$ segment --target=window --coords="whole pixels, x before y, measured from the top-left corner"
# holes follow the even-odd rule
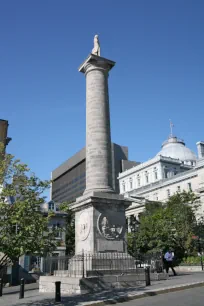
[[[158,178],[157,168],[155,166],[154,169],[154,175],[156,181]]]
[[[16,224],[12,226],[12,233],[18,234],[20,229],[20,226],[17,224]]]
[[[177,186],[177,192],[179,192],[180,194],[181,190],[180,186]]]
[[[122,184],[123,188],[122,186],[123,189],[123,192],[125,192],[125,182],[123,182]]]
[[[138,174],[137,179],[138,187],[140,187],[140,176]]]
[[[154,200],[157,201],[158,201],[158,193],[155,193],[154,196]]]
[[[36,256],[36,267],[40,269],[41,265],[41,257],[40,256]]]
[[[147,170],[145,173],[146,183],[150,182],[149,181],[149,178]]]
[[[53,229],[59,230],[56,232],[56,233],[55,237],[58,238],[62,238],[62,234],[61,225],[58,223],[53,225]]]
[[[167,196],[169,199],[170,195],[170,189],[167,189]]]
[[[168,169],[165,165],[164,172],[164,178],[167,178],[168,176]]]
[[[192,189],[192,186],[190,181],[188,184],[188,189],[191,193]]]
[[[54,201],[50,201],[48,204],[48,209],[50,210],[54,210],[55,208],[55,206]]]
[[[134,188],[133,187],[132,177],[131,179],[130,177],[130,189]]]

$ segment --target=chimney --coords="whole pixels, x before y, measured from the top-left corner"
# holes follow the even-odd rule
[[[197,147],[198,155],[199,160],[200,158],[204,158],[204,141],[200,141],[196,143]]]

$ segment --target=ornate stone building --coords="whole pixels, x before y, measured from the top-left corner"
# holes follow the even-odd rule
[[[120,193],[126,197],[132,200],[132,204],[126,211],[126,216],[134,215],[138,218],[138,214],[144,209],[145,202],[149,200],[154,201],[166,201],[171,196],[177,192],[180,192],[184,190],[193,192],[198,195],[202,204],[198,212],[200,215],[204,210],[204,142],[198,142],[197,144],[198,156],[187,147],[186,147],[184,142],[171,134],[168,139],[162,145],[162,149],[156,156],[149,160],[119,174],[119,179]]]

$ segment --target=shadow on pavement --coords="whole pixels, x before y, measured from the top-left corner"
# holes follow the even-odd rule
[[[6,292],[3,291],[3,295],[9,295],[18,294],[20,291],[20,289],[16,289],[15,291],[8,292],[10,291]],[[36,290],[36,288],[29,288],[31,289],[26,289],[25,292],[32,291],[32,290]]]
[[[86,303],[96,301],[98,302],[105,299],[113,299],[113,301],[110,301],[106,303],[109,304],[115,304],[119,302],[123,302],[128,301],[128,294],[130,291],[131,293],[133,288],[129,288],[121,290],[119,289],[115,289],[111,291],[107,291],[90,294],[79,295],[65,296],[64,298],[62,294],[62,299],[61,303],[55,303],[54,299],[46,298],[43,300],[30,302],[25,300],[20,303],[19,303],[15,305],[22,306],[46,306],[59,305],[57,306],[64,305],[75,306],[80,304],[82,303]],[[142,287],[135,288],[138,292],[147,290],[145,286],[140,286]],[[114,301],[114,300],[116,297],[120,299],[116,301]],[[153,292],[149,292],[150,295],[154,295]]]

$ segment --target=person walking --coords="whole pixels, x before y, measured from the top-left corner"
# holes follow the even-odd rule
[[[165,263],[166,274],[167,273],[169,272],[169,268],[171,268],[174,275],[175,276],[177,275],[175,270],[174,269],[173,265],[174,253],[170,250],[169,250],[165,253],[164,257]]]

